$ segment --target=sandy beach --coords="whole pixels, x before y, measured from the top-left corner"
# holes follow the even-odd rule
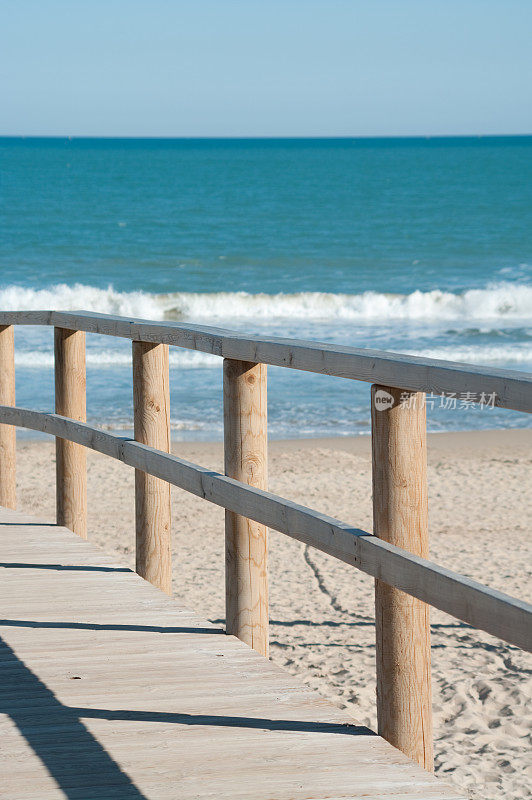
[[[433,610],[432,650],[436,772],[478,800],[529,798],[532,665],[530,655]],[[526,600],[530,596],[530,539],[528,527],[532,512],[532,429],[434,434],[429,437],[429,510],[432,560],[496,588]],[[373,580],[348,566],[273,531],[270,535],[271,658],[353,715],[359,723],[376,727],[373,598]],[[270,488],[274,492],[362,527],[371,530],[371,466],[369,437],[278,441],[270,442]],[[224,621],[223,510],[173,488],[173,575],[175,596],[209,620]],[[132,469],[98,454],[88,453],[89,538],[110,553],[119,553],[126,565],[134,566],[134,478]],[[18,448],[18,509],[54,519],[54,442],[20,440]],[[222,470],[221,443],[173,443],[174,453],[211,468]]]

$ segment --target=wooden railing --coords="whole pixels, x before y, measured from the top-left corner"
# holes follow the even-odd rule
[[[86,538],[86,447],[115,458],[136,469],[136,572],[169,594],[171,590],[170,483],[226,509],[226,628],[264,655],[268,655],[267,527],[278,530],[362,570],[375,578],[378,733],[426,768],[432,770],[429,604],[523,649],[532,650],[532,606],[428,561],[425,392],[454,396],[464,391],[477,398],[489,396],[496,406],[532,412],[532,375],[305,341],[253,337],[209,327],[151,322],[83,312],[0,312],[0,442],[0,504],[15,508],[15,425],[55,435],[57,451],[57,521]],[[266,364],[372,382],[373,535],[267,492]],[[169,454],[169,344],[223,356],[225,476]],[[114,435],[85,424],[85,331],[132,339],[133,354],[134,440]],[[56,413],[45,413],[15,407],[14,324],[54,326],[55,330]],[[389,395],[390,403],[380,410],[375,401],[382,389]]]

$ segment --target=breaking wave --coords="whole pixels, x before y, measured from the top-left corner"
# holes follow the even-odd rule
[[[90,310],[102,313],[158,320],[181,320],[205,322],[256,320],[272,322],[285,319],[295,320],[381,322],[388,320],[492,320],[529,319],[532,315],[532,285],[504,282],[457,293],[437,289],[428,292],[416,291],[409,294],[398,294],[371,292],[352,294],[309,292],[271,294],[238,292],[198,293],[183,292],[155,294],[140,291],[120,293],[111,286],[103,289],[78,283],[73,285],[61,284],[44,289],[10,286],[0,289],[0,309],[11,310],[54,309],[59,310]]]

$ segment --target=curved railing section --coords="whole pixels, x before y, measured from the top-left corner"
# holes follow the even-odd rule
[[[0,422],[52,435],[84,446],[158,478],[221,507],[255,521],[324,552],[429,604],[476,628],[483,630],[522,649],[532,651],[532,606],[394,546],[365,531],[279,496],[248,485],[170,454],[164,453],[125,437],[121,437],[58,415],[19,408],[0,406]]]
[[[0,325],[42,325],[119,337],[149,343],[161,343],[241,361],[266,364],[397,387],[411,391],[448,395],[466,392],[494,396],[494,403],[497,407],[532,413],[532,375],[514,370],[497,370],[454,362],[303,340],[244,335],[237,332],[213,327],[171,322],[156,322],[88,312],[30,311],[18,312],[0,312]]]
[[[268,644],[267,527],[320,550],[375,577],[377,700],[379,733],[429,770],[432,766],[429,605],[523,649],[532,650],[532,606],[428,561],[425,392],[454,396],[467,391],[471,403],[489,397],[493,406],[532,412],[532,374],[306,341],[252,336],[205,326],[140,320],[84,312],[24,311],[0,313],[0,504],[15,508],[15,426],[56,436],[57,522],[86,537],[86,448],[118,459],[136,470],[136,572],[163,590],[171,594],[170,484],[225,508],[226,572],[226,628],[266,656]],[[364,531],[267,491],[266,364],[372,382],[372,457],[374,532]],[[170,455],[169,407],[169,345],[196,350],[223,357],[225,475]],[[134,439],[117,436],[86,424],[85,373],[85,331],[132,340],[134,419]],[[55,328],[55,414],[15,407],[14,325],[49,325]]]

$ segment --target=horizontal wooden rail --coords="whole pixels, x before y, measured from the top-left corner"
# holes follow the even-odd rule
[[[414,391],[450,396],[468,392],[477,397],[492,397],[496,406],[524,412],[532,412],[532,374],[513,370],[497,370],[460,363],[309,341],[245,335],[237,332],[206,326],[168,322],[154,322],[81,311],[71,312],[49,311],[0,311],[0,325],[46,325],[154,343],[162,343],[213,354],[225,358],[284,367],[316,373],[342,377]]]
[[[401,549],[362,530],[280,497],[124,437],[119,437],[90,426],[58,415],[0,405],[0,423],[32,429],[73,441],[155,476],[208,501],[267,526],[335,557],[473,626],[525,650],[532,651],[532,606]]]

